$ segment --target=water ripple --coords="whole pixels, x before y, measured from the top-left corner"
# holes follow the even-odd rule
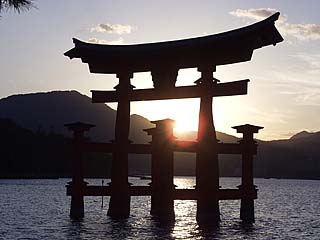
[[[150,197],[132,197],[131,208],[131,217],[122,221],[114,221],[107,216],[107,210],[109,197],[104,197],[104,205],[101,209],[101,197],[85,197],[85,217],[81,222],[68,219],[70,199],[65,194],[65,185],[69,180],[64,178],[57,180],[0,180],[0,239],[119,239],[246,239],[319,239],[320,233],[320,181],[292,180],[264,179],[255,179],[255,183],[259,186],[258,200],[256,202],[256,222],[252,224],[243,224],[239,219],[240,201],[220,201],[221,222],[217,228],[200,228],[195,220],[196,214],[196,201],[175,201],[175,208],[176,222],[170,225],[164,225],[155,219],[149,214],[150,208]],[[179,177],[174,179],[178,188],[192,188],[195,184],[195,179],[191,177]],[[239,178],[222,178],[219,183],[225,188],[236,187],[240,182]],[[147,185],[148,181],[131,178],[132,184]],[[100,184],[101,179],[90,180],[91,183]]]

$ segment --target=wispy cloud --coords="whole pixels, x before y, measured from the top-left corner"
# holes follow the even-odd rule
[[[289,23],[286,15],[281,15],[277,24],[282,34],[292,36],[300,40],[320,40],[320,25],[311,23],[305,24],[300,23],[298,24]],[[260,8],[258,9],[236,9],[235,11],[231,11],[230,14],[237,17],[248,18],[256,20],[261,20],[279,11],[277,9],[269,8]]]
[[[254,116],[255,121],[260,122],[264,124],[274,123],[279,124],[286,124],[292,116],[291,112],[287,110],[283,111],[280,110],[275,108],[273,109],[268,109],[268,111],[265,111],[265,109],[260,109],[257,107],[249,107],[247,110],[251,116]]]
[[[296,105],[301,106],[316,106],[316,107],[320,106],[320,89],[310,89],[304,88],[294,91],[288,91],[280,92],[285,95],[290,95],[294,97],[294,102],[295,100]]]
[[[320,89],[318,88],[313,88],[313,89],[305,87],[302,87],[298,89],[294,89],[280,92],[281,94],[286,95],[293,97],[294,101],[295,101],[296,105],[301,106],[320,106]]]
[[[320,54],[309,54],[299,53],[292,56],[295,57],[307,64],[309,68],[315,70],[319,70],[320,68]]]
[[[277,9],[269,8],[260,8],[258,9],[246,9],[248,10],[242,9],[236,9],[235,11],[231,11],[230,14],[235,16],[238,17],[243,17],[250,18],[256,20],[262,20],[279,11]],[[281,21],[285,21],[285,17],[281,16],[279,20]]]
[[[91,38],[90,39],[89,37],[88,42],[98,44],[105,44],[116,45],[120,45],[124,44],[124,41],[122,37],[118,38],[120,39],[112,40],[108,41],[103,39],[98,39],[94,37]]]
[[[280,25],[280,29],[286,34],[293,36],[300,40],[320,40],[320,25],[318,24],[295,24],[285,23],[282,25]]]
[[[282,72],[278,71],[272,73],[274,81],[271,82],[280,94],[283,95],[286,100],[297,106],[320,106],[320,83],[318,79],[319,74],[309,72],[307,75],[305,70],[300,72],[292,70],[291,72],[287,71]],[[311,67],[305,66],[303,68],[307,69]]]
[[[96,26],[91,28],[90,31],[92,32],[96,32],[103,33],[101,32],[120,34],[118,35],[124,34],[128,34],[132,32],[134,28],[130,25],[115,24],[105,23],[101,23],[97,25]]]

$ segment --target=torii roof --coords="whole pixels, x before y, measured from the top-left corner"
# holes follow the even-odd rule
[[[237,130],[237,133],[258,133],[259,131],[260,130],[264,128],[264,127],[252,125],[250,124],[243,124],[245,125],[241,125],[232,127],[232,128]]]
[[[174,69],[200,67],[213,67],[220,65],[231,64],[250,60],[255,49],[270,45],[275,45],[284,40],[273,23],[279,18],[280,13],[276,13],[266,19],[251,25],[230,31],[222,33],[201,37],[172,41],[131,45],[110,45],[86,43],[74,38],[73,41],[76,46],[63,55],[73,58],[81,58],[82,62],[89,64],[90,71],[93,73],[118,73],[123,71],[134,72],[141,72],[150,71],[154,69]]]

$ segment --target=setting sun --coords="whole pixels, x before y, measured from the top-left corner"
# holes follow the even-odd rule
[[[132,105],[132,112],[135,112],[136,107],[139,107],[139,113],[142,114],[152,121],[157,120],[169,118],[175,120],[176,122],[175,126],[175,130],[179,132],[190,131],[197,131],[198,126],[199,104],[199,99],[187,99],[183,100],[175,100],[155,101],[139,103],[140,104],[134,103]]]
[[[194,117],[196,118],[192,118],[178,119],[176,120],[175,129],[177,132],[196,131],[197,129],[198,121],[198,117]]]
[[[176,121],[174,130],[178,133],[182,133],[188,131],[197,131],[198,129],[199,110],[200,100],[198,99],[186,99],[182,100],[175,100],[155,101],[132,103],[132,109],[134,113],[137,107],[139,107],[138,113],[145,116],[152,121],[164,119],[168,118],[172,119]],[[213,109],[213,116],[216,128],[221,131],[230,128],[231,126],[226,127],[225,125],[227,117],[224,113],[223,105],[219,104],[215,104],[214,100]]]

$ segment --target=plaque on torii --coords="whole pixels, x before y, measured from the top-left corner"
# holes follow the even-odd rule
[[[114,217],[127,217],[130,212],[130,198],[128,178],[128,156],[130,145],[129,135],[130,117],[130,101],[158,100],[188,98],[201,98],[200,105],[196,170],[197,216],[199,222],[214,222],[220,219],[218,199],[219,182],[217,140],[212,113],[212,97],[239,95],[247,94],[248,79],[230,82],[220,83],[213,75],[217,66],[242,62],[250,61],[254,50],[269,45],[275,45],[283,40],[273,23],[280,17],[278,12],[264,20],[246,27],[218,34],[195,38],[165,42],[129,45],[106,45],[86,43],[73,38],[75,47],[64,54],[71,58],[80,58],[83,62],[88,64],[91,73],[115,74],[119,79],[119,84],[111,91],[92,91],[92,101],[96,103],[118,102],[116,120],[114,146],[112,165],[111,188],[117,191],[112,191],[108,214]],[[193,86],[175,87],[179,69],[196,68],[201,72],[201,76]],[[135,72],[151,72],[154,88],[148,89],[136,89],[131,85],[130,80]]]

